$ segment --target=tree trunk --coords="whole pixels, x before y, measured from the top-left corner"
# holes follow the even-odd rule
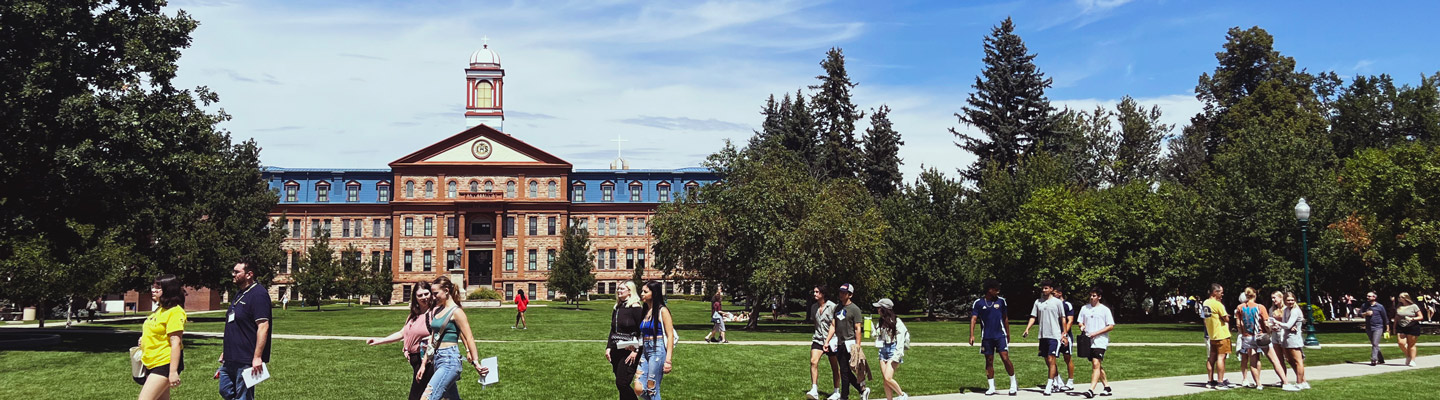
[[[45,324],[46,312],[44,312],[45,308],[45,301],[41,300],[37,308],[37,312],[38,328],[44,328]]]

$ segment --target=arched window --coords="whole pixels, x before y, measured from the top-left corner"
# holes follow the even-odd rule
[[[547,198],[558,198],[558,183],[555,181],[550,181],[547,185]]]
[[[425,183],[425,198],[433,198],[435,195],[435,185],[433,181],[428,181],[428,179]]]
[[[538,182],[534,181],[530,181],[527,186],[528,186],[527,195],[530,198],[538,198],[538,192],[539,186]]]
[[[506,189],[505,198],[512,198],[516,197],[517,193],[517,183],[514,181],[508,181],[506,185]]]
[[[478,181],[474,181],[472,180],[469,184],[469,191],[472,192],[478,192],[479,186],[479,185]]]
[[[406,198],[415,198],[415,183],[413,180],[405,182]]]
[[[486,180],[484,184],[484,191],[489,192],[493,192],[494,190],[493,183],[494,182]]]
[[[447,198],[453,198],[458,197],[458,185],[456,181],[451,181],[447,183]]]
[[[480,108],[490,108],[494,107],[494,94],[493,85],[488,81],[481,81],[476,83],[475,90],[475,107]]]

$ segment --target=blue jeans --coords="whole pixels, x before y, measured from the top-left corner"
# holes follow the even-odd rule
[[[449,399],[460,400],[457,384],[462,368],[462,364],[458,345],[437,350],[433,362],[434,373],[428,384],[428,390],[430,391],[429,400]]]
[[[219,370],[219,393],[222,399],[229,400],[255,400],[254,389],[246,387],[242,374],[249,373],[252,367],[249,363],[224,362]]]
[[[637,380],[641,383],[643,390],[641,398],[652,400],[661,400],[661,383],[664,373],[663,369],[667,354],[666,341],[662,335],[651,339],[645,339],[642,345],[643,353],[640,358],[637,375]]]

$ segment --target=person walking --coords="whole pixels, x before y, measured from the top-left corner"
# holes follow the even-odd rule
[[[1059,380],[1057,375],[1056,384],[1062,392],[1068,392],[1073,390],[1073,379],[1075,367],[1072,357],[1072,347],[1075,341],[1075,336],[1072,331],[1078,310],[1072,303],[1065,299],[1064,291],[1058,287],[1053,290],[1053,297],[1061,301],[1063,308],[1063,312],[1061,318],[1062,334],[1067,340],[1061,343],[1059,351],[1066,365],[1067,379],[1063,382]]]
[[[834,302],[829,300],[824,286],[818,285],[812,289],[812,295],[815,300],[811,313],[814,320],[814,328],[810,356],[810,369],[812,385],[811,389],[806,393],[807,399],[815,400],[819,398],[818,385],[819,372],[818,374],[819,363],[822,357],[827,358],[830,365],[833,387],[830,398],[838,399],[840,395],[841,375],[839,363],[835,352],[831,350],[838,343],[833,335],[832,327],[837,306]]]
[[[866,381],[857,380],[857,373],[861,368],[864,358],[861,343],[863,315],[859,307],[853,303],[854,288],[852,284],[847,283],[840,286],[837,296],[840,302],[837,306],[837,310],[827,338],[838,338],[837,343],[830,345],[830,351],[834,352],[841,367],[841,385],[838,397],[833,395],[829,399],[848,399],[850,389],[852,386],[861,394],[861,398],[867,400],[870,392]]]
[[[1028,337],[1029,330],[1039,321],[1039,349],[1038,356],[1043,357],[1048,369],[1047,381],[1043,393],[1047,397],[1058,388],[1056,381],[1059,376],[1056,361],[1062,340],[1068,343],[1068,338],[1062,337],[1061,317],[1064,309],[1061,301],[1053,296],[1054,284],[1048,279],[1040,281],[1041,295],[1032,306],[1030,317],[1022,337]]]
[[[517,311],[515,324],[512,325],[512,329],[516,329],[518,327],[523,330],[529,328],[525,318],[525,313],[528,307],[529,302],[528,297],[524,289],[517,289],[516,293],[513,300],[516,306]]]
[[[242,374],[260,375],[270,360],[271,324],[271,306],[269,292],[255,280],[258,275],[257,266],[251,262],[242,261],[232,266],[232,282],[241,290],[232,299],[227,315],[224,330],[222,353],[220,357],[221,365],[215,376],[219,381],[218,389],[222,400],[252,400],[256,398],[254,388],[246,386]]]
[[[1210,297],[1203,302],[1200,310],[1206,329],[1208,345],[1207,366],[1207,382],[1206,387],[1212,389],[1229,389],[1229,385],[1225,380],[1225,361],[1231,350],[1231,335],[1229,325],[1230,318],[1221,300],[1224,292],[1221,284],[1213,283],[1210,289]]]
[[[1092,367],[1091,386],[1083,395],[1087,398],[1094,398],[1096,394],[1095,390],[1098,384],[1103,384],[1103,391],[1099,395],[1108,396],[1113,395],[1103,363],[1109,342],[1109,333],[1115,328],[1115,322],[1111,310],[1100,302],[1102,298],[1102,291],[1097,287],[1089,290],[1089,302],[1080,309],[1077,319],[1080,325],[1081,333],[1080,341],[1077,345],[1077,355],[1090,361]]]
[[[644,316],[644,310],[634,282],[628,279],[618,286],[616,300],[612,313],[612,327],[609,333],[605,351],[606,360],[611,364],[619,399],[626,400],[636,400],[637,395],[631,387],[637,370],[641,337],[640,326]]]
[[[722,311],[722,295],[718,292],[712,297],[711,308],[712,312],[711,317],[712,329],[705,337],[706,342],[728,343],[725,337],[726,333],[726,328],[724,318]]]
[[[1423,318],[1420,312],[1420,308],[1407,292],[1402,292],[1398,298],[1399,306],[1395,311],[1395,330],[1399,346],[1405,359],[1405,365],[1414,367],[1417,354],[1416,344],[1421,333],[1420,322]]]
[[[428,340],[429,336],[427,315],[433,309],[432,293],[429,282],[420,282],[414,290],[410,304],[410,312],[405,324],[400,330],[383,338],[374,338],[366,340],[367,345],[373,346],[403,341],[402,352],[412,367],[412,380],[407,399],[412,400],[420,400],[424,390],[433,373],[434,368],[428,368],[425,372],[421,373],[423,347]]]
[[[1370,339],[1372,346],[1372,351],[1370,363],[1372,366],[1385,363],[1381,348],[1381,343],[1383,339],[1389,335],[1390,324],[1386,309],[1379,301],[1377,294],[1372,291],[1367,293],[1367,298],[1368,302],[1360,316],[1365,319],[1365,325],[1367,334]]]
[[[1295,375],[1294,383],[1289,387],[1281,386],[1284,390],[1293,391],[1309,389],[1309,384],[1305,377],[1305,370],[1303,350],[1304,344],[1304,336],[1301,330],[1305,320],[1304,312],[1299,305],[1293,292],[1285,292],[1283,311],[1275,313],[1281,316],[1275,322],[1275,329],[1281,333],[1281,350],[1284,355],[1283,359],[1288,362]]]
[[[171,389],[181,385],[180,373],[184,371],[183,354],[183,334],[187,315],[183,307],[185,295],[182,285],[177,277],[168,274],[159,276],[152,281],[151,292],[152,300],[160,307],[148,316],[142,326],[142,334],[138,342],[141,353],[141,362],[145,370],[142,377],[134,378],[142,387],[138,395],[137,400],[152,400],[169,399]]]
[[[644,306],[644,316],[639,328],[642,338],[642,356],[632,389],[636,395],[648,400],[661,400],[661,384],[663,376],[673,371],[672,360],[676,336],[670,311],[667,306],[662,284],[657,281],[650,281],[645,284],[641,294],[641,299]]]
[[[871,305],[876,308],[880,318],[879,324],[874,329],[875,344],[881,365],[882,381],[887,400],[892,400],[896,399],[907,400],[908,396],[896,380],[894,376],[899,367],[903,362],[904,355],[910,341],[908,330],[903,322],[897,316],[893,309],[894,305],[893,301],[887,298],[883,298]]]
[[[421,364],[421,371],[417,373],[416,378],[421,379],[427,370],[433,369],[433,374],[428,381],[422,398],[429,400],[450,399],[460,399],[457,384],[463,368],[458,346],[464,345],[469,362],[482,378],[488,373],[488,368],[480,365],[472,330],[466,314],[460,306],[460,291],[447,276],[441,275],[431,281],[432,296],[435,306],[427,317],[429,321],[427,326],[431,342],[435,348],[434,354],[426,354],[430,362]]]
[[[1008,305],[1003,297],[999,296],[999,282],[989,278],[983,285],[986,295],[972,303],[972,316],[970,322],[970,334],[969,343],[972,347],[975,342],[975,327],[978,322],[981,326],[981,354],[985,356],[985,360],[988,388],[985,395],[995,395],[994,368],[994,357],[998,352],[1010,380],[1009,395],[1016,395],[1018,390],[1015,370],[1008,353],[1008,344],[1010,340],[1010,333],[1008,325]]]

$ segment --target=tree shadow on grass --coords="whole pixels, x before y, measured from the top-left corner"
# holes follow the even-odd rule
[[[112,329],[92,328],[90,329],[51,330],[34,330],[28,329],[17,332],[13,330],[0,330],[0,340],[5,340],[6,336],[25,335],[42,335],[51,334],[60,336],[60,343],[51,345],[28,348],[10,349],[5,351],[43,351],[66,352],[109,353],[126,353],[130,347],[136,346],[140,336],[139,332],[123,332]],[[193,338],[185,338],[185,348],[212,346],[216,345],[213,340],[197,340]]]

